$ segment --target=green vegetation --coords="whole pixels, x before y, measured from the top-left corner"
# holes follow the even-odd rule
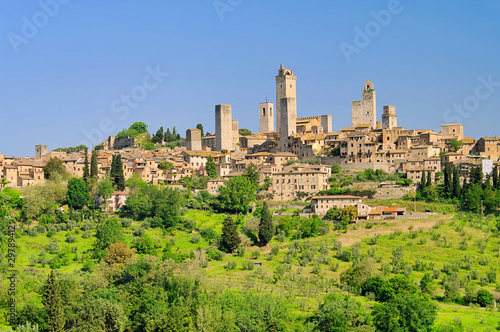
[[[55,149],[52,151],[61,152],[68,152],[66,153],[80,152],[88,150],[88,147],[84,145],[79,145],[75,147],[59,148]]]
[[[89,189],[82,179],[73,179],[66,183],[56,176],[42,185],[25,189],[23,194],[7,187],[0,192],[0,246],[7,253],[9,224],[16,224],[16,267],[19,271],[16,299],[18,315],[17,330],[62,331],[199,331],[399,331],[485,331],[498,325],[500,319],[492,303],[499,300],[500,283],[497,268],[500,252],[500,219],[494,206],[484,209],[484,214],[460,212],[452,197],[436,201],[418,200],[366,201],[375,205],[401,206],[444,213],[425,220],[373,220],[355,223],[356,208],[330,209],[325,219],[295,215],[272,216],[266,202],[259,202],[251,215],[258,183],[254,170],[228,181],[216,197],[203,190],[194,194],[190,189],[182,190],[146,184],[137,175],[125,182],[130,191],[126,207],[117,213],[107,213],[89,203]],[[484,196],[491,189],[475,170],[468,186]],[[0,261],[0,270],[3,280],[0,302],[7,308],[7,260],[5,256]],[[95,191],[105,199],[114,190],[111,177],[97,182]],[[7,310],[0,317],[0,328],[6,328]],[[440,185],[425,180],[426,189]],[[451,184],[455,186],[452,173],[446,171]]]
[[[239,134],[245,136],[253,135],[252,134],[252,132],[248,129],[243,128],[239,129]]]
[[[148,129],[148,127],[145,123],[141,122],[134,122],[128,129],[124,129],[117,134],[117,138],[128,137],[137,137],[142,134],[144,133],[148,133],[147,127]]]

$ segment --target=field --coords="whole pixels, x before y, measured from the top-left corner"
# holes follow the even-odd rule
[[[465,289],[485,289],[499,297],[500,285],[496,276],[494,281],[488,279],[500,265],[500,244],[498,238],[492,237],[491,220],[477,217],[456,216],[442,213],[427,220],[394,220],[362,222],[350,226],[346,233],[336,232],[330,227],[328,234],[297,240],[287,237],[280,243],[276,237],[265,247],[247,246],[244,254],[224,254],[221,260],[211,259],[203,270],[205,281],[217,289],[235,288],[242,291],[253,290],[259,293],[274,293],[287,298],[293,313],[297,317],[310,315],[321,303],[325,293],[351,293],[368,308],[377,303],[339,282],[341,274],[350,268],[353,260],[362,260],[372,265],[374,273],[380,273],[388,277],[402,273],[417,285],[426,273],[430,273],[434,280],[431,296],[437,301],[439,308],[437,324],[454,323],[460,320],[466,330],[487,331],[494,329],[500,322],[500,316],[495,308],[484,308],[462,305],[451,301],[446,296],[444,284],[453,280],[460,285],[456,290],[456,298],[465,295]],[[87,251],[92,248],[95,237],[85,237],[81,225],[73,231],[57,231],[49,238],[45,232],[34,236],[18,235],[16,242],[18,248],[17,269],[27,268],[43,272],[50,271],[49,261],[58,256],[67,261],[59,268],[63,273],[81,270],[90,259]],[[169,246],[174,253],[186,253],[210,247],[210,241],[201,237],[198,242],[192,240],[205,228],[211,228],[220,234],[222,222],[226,215],[196,210],[187,210],[183,218],[197,222],[194,231],[177,231],[167,234],[158,229],[146,229],[146,235],[154,239],[157,255],[161,258],[164,247]],[[124,242],[129,246],[140,237],[133,234],[141,225],[135,221],[131,226],[123,229]],[[449,206],[429,206],[419,203],[418,210],[449,210]],[[256,218],[251,215],[238,218],[240,230]],[[391,265],[395,255],[399,257],[401,269],[393,272]],[[51,253],[48,244],[55,241],[60,248]],[[67,236],[75,236],[75,243],[65,243]],[[382,201],[385,206],[396,202]],[[93,235],[96,229],[90,229]]]

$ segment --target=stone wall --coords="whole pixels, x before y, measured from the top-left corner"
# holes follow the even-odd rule
[[[186,146],[188,151],[200,151],[202,150],[201,137],[201,130],[197,129],[187,129],[186,134]]]
[[[273,103],[265,102],[259,104],[259,128],[260,132],[267,132],[274,131],[274,116],[275,112]]]
[[[289,152],[289,137],[296,133],[296,120],[297,116],[296,99],[294,98],[283,98],[280,100],[281,118],[281,122],[280,151],[285,152]]]

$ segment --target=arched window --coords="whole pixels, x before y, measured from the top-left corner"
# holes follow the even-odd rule
[[[263,116],[267,115],[265,113],[265,108],[263,108]]]
[[[270,107],[270,114],[268,115],[272,116],[272,107]]]

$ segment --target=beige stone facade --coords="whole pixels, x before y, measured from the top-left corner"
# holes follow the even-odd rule
[[[357,214],[360,215],[367,215],[371,208],[371,206],[362,202],[362,198],[357,196],[347,195],[331,195],[329,196],[316,196],[311,199],[311,205],[313,213],[323,216],[326,215],[327,211],[332,208],[336,207],[337,208],[342,209],[348,206],[352,206],[356,207],[358,211]]]
[[[260,132],[269,132],[274,131],[274,123],[275,113],[274,104],[269,102],[264,102],[259,104],[259,128]]]
[[[376,93],[372,83],[369,81],[365,83],[364,89],[362,93],[362,101],[353,101],[351,106],[352,127],[362,124],[368,124],[371,128],[375,129],[377,128],[376,111]]]
[[[231,151],[233,144],[233,131],[232,116],[231,105],[225,104],[215,105],[215,120],[216,136],[216,140],[215,149],[218,151]]]
[[[296,92],[296,82],[297,78],[294,75],[293,70],[289,69],[285,69],[281,63],[281,65],[278,74],[275,78],[276,82],[276,119],[277,123],[276,128],[279,134],[281,134],[282,126],[282,109],[281,100],[284,98],[292,98],[296,100],[297,97]]]
[[[201,130],[197,129],[187,129],[186,134],[186,146],[188,151],[200,151],[202,150],[201,137]]]

